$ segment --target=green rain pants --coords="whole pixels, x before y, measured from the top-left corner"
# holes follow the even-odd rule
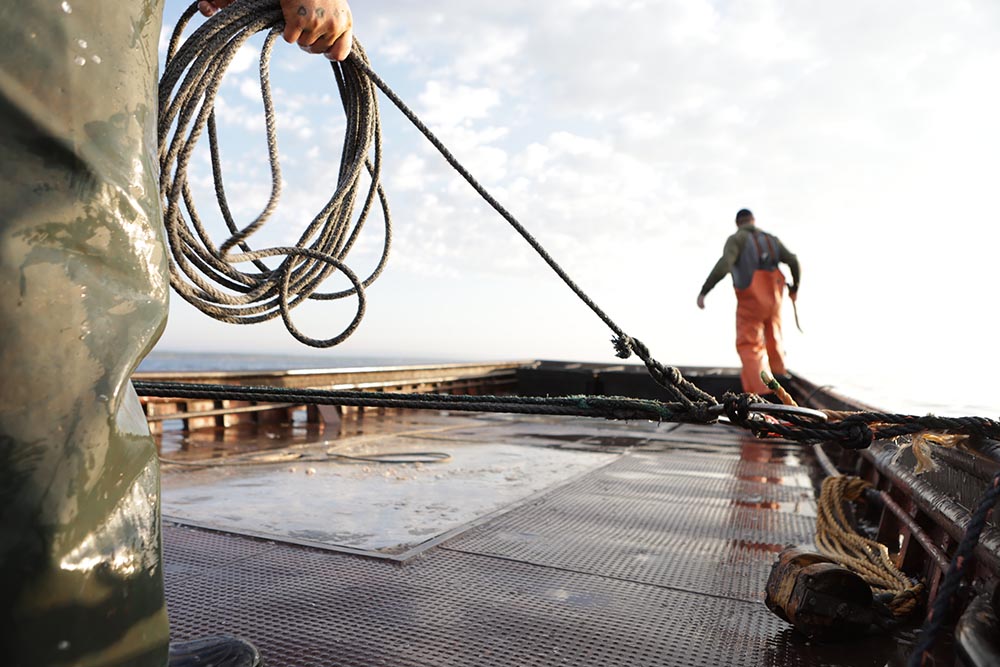
[[[168,290],[164,239],[156,176],[156,69],[163,0],[6,0],[0,4],[0,610],[0,661],[7,667],[165,666],[168,637],[160,548],[159,475],[155,451],[140,405],[128,379],[165,324]]]

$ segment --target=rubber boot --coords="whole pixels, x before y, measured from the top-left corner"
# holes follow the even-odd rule
[[[161,0],[0,2],[0,271],[0,516],[0,645],[5,667],[162,667],[167,664],[168,630],[164,600],[159,517],[159,476],[156,454],[139,402],[129,382],[133,369],[158,337],[165,322],[168,284],[156,175],[155,148],[157,44],[162,11]]]
[[[239,638],[227,636],[218,636],[182,642],[170,642],[168,667],[259,667],[262,663],[257,649],[247,641]]]

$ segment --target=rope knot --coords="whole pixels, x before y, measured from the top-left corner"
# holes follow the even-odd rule
[[[839,429],[840,433],[839,437],[840,443],[843,447],[850,449],[863,449],[869,447],[875,439],[875,435],[867,423],[854,421],[843,421]]]
[[[750,405],[756,397],[752,394],[743,393],[738,395],[727,392],[723,399],[724,410],[727,416],[733,424],[745,424],[748,420],[750,416]]]
[[[666,367],[658,362],[654,362],[656,373],[660,379],[673,385],[679,385],[684,379],[680,371],[675,367]]]

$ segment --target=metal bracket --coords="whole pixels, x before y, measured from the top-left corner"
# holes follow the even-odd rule
[[[755,418],[753,413],[757,413],[757,419],[762,418],[763,415],[769,414],[780,417],[782,415],[791,415],[803,419],[811,420],[821,423],[825,423],[829,420],[827,414],[822,411],[798,406],[790,406],[781,404],[767,403],[752,403],[748,406],[751,413],[751,419]],[[709,406],[708,411],[713,414],[725,415],[725,406],[721,404]]]

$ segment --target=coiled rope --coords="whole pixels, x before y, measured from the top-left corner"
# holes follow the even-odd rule
[[[862,577],[877,593],[893,595],[887,605],[895,617],[905,617],[917,607],[924,584],[913,582],[895,566],[885,545],[859,535],[853,528],[844,511],[844,503],[858,500],[870,485],[866,480],[852,476],[841,475],[826,478],[822,483],[816,525],[816,542],[821,552]]]
[[[488,192],[374,71],[356,38],[351,55],[343,63],[331,63],[347,119],[343,154],[336,189],[328,203],[309,225],[296,246],[252,250],[247,241],[272,215],[280,195],[280,173],[269,74],[271,50],[284,25],[278,0],[242,0],[213,15],[179,47],[181,34],[196,10],[196,4],[185,11],[172,36],[160,84],[159,136],[162,196],[171,255],[171,284],[185,300],[212,317],[229,323],[250,324],[281,316],[291,334],[305,344],[324,348],[339,344],[354,332],[363,317],[366,305],[364,289],[381,274],[388,256],[391,236],[390,212],[381,184],[381,135],[375,87],[381,90],[435,147],[455,170],[509,223],[587,306],[612,330],[616,354],[623,359],[635,354],[643,361],[654,380],[682,404],[716,404],[716,399],[683,378],[679,370],[656,361],[642,342],[628,335],[583,291],[520,222]],[[255,33],[267,31],[259,68],[267,125],[267,145],[272,177],[271,197],[258,217],[241,230],[234,221],[225,195],[213,107],[225,72],[239,48]],[[217,199],[231,236],[218,248],[212,242],[194,206],[187,173],[196,143],[208,131]],[[290,310],[308,299],[336,299],[354,296],[358,302],[356,317],[341,334],[324,340],[307,337],[291,321]],[[385,241],[381,261],[369,277],[360,281],[344,262],[375,202],[380,206],[385,220]],[[327,294],[315,291],[335,272],[341,272],[352,283],[352,288]],[[361,190],[359,179],[364,168],[371,180],[359,218],[351,229],[353,208]],[[272,257],[283,257],[278,267],[271,269],[262,260]],[[251,263],[255,269],[239,270],[235,264]]]
[[[289,332],[298,340],[313,347],[330,347],[343,341],[356,330],[365,312],[365,289],[380,275],[387,261],[391,239],[391,222],[387,200],[381,185],[381,134],[375,88],[356,65],[334,66],[334,72],[347,118],[342,157],[334,193],[306,228],[295,246],[253,250],[247,241],[274,214],[282,190],[269,67],[272,50],[284,21],[277,1],[241,0],[202,24],[180,47],[180,36],[198,7],[194,4],[185,11],[173,32],[159,87],[159,156],[164,217],[171,254],[171,283],[178,294],[201,311],[225,323],[254,324],[281,316]],[[242,230],[236,224],[225,193],[214,106],[225,73],[239,49],[257,32],[268,31],[261,53],[259,71],[265,113],[268,156],[272,180],[270,196],[262,212]],[[197,143],[206,130],[209,137],[213,175],[219,209],[231,235],[220,247],[213,243],[195,207],[187,172]],[[341,333],[325,340],[306,336],[292,322],[290,310],[307,299],[330,300],[354,296],[358,300],[355,318]],[[376,203],[380,208],[386,225],[381,259],[370,275],[361,281],[345,262]],[[335,271],[345,275],[352,285],[348,290],[322,293],[317,290]],[[360,214],[354,219],[354,207],[363,190],[361,180],[363,170],[370,178]],[[365,63],[364,50],[356,43],[352,63]],[[278,267],[270,268],[263,259],[281,257]]]

